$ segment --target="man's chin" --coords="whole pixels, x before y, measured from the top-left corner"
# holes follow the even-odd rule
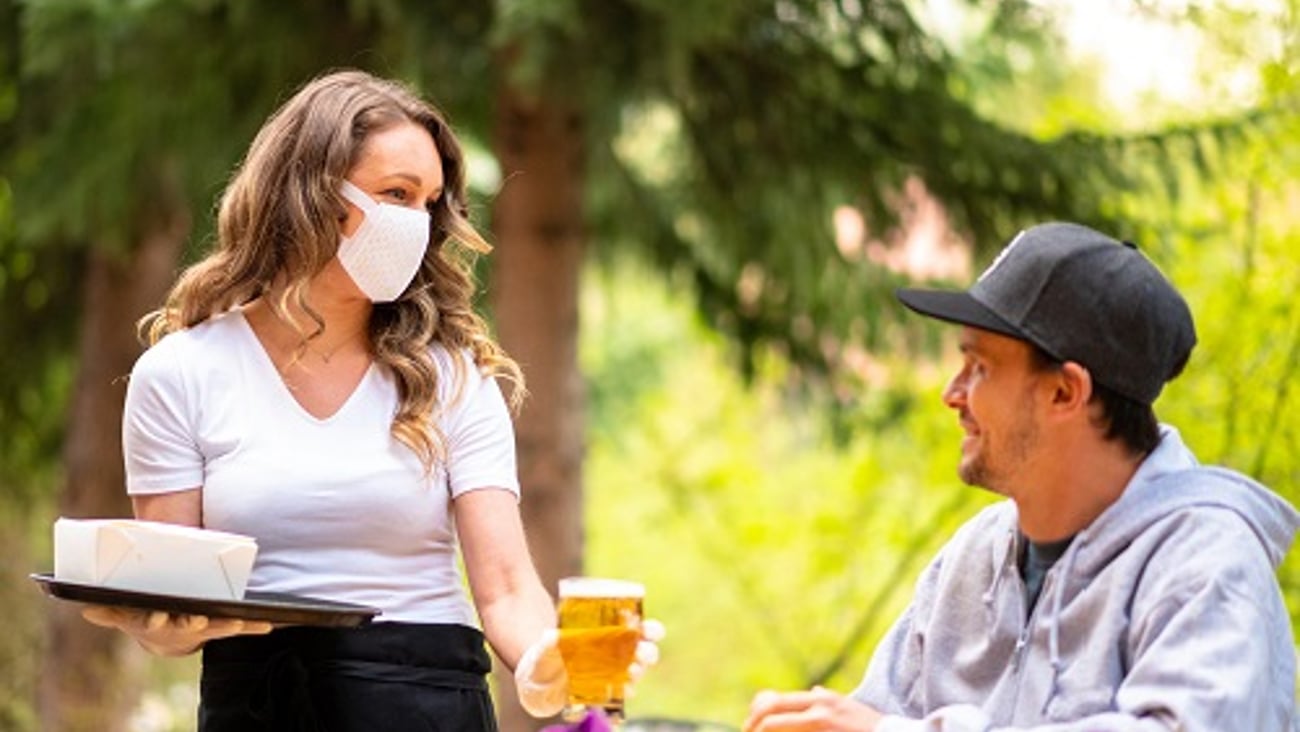
[[[994,486],[990,480],[988,474],[983,465],[975,461],[964,459],[959,463],[957,474],[960,480],[969,486],[981,488],[1002,495],[1006,495]]]
[[[982,487],[980,481],[981,477],[979,467],[971,464],[964,458],[959,464],[957,470],[958,477],[964,483],[971,486]]]

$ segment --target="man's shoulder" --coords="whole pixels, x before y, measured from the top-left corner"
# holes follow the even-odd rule
[[[1170,548],[1208,555],[1219,547],[1239,552],[1246,546],[1259,547],[1273,564],[1279,563],[1288,550],[1300,525],[1300,516],[1288,501],[1246,475],[1222,467],[1198,465],[1164,474],[1132,489],[1132,495],[1125,495],[1113,520],[1106,522],[1110,534],[1135,542],[1142,535],[1154,536],[1162,543],[1169,542]],[[1203,556],[1198,562],[1212,562],[1217,557]]]
[[[1152,561],[1165,561],[1175,565],[1195,557],[1195,565],[1200,567],[1219,566],[1238,563],[1256,551],[1264,558],[1263,547],[1249,520],[1232,507],[1216,504],[1192,504],[1180,507],[1153,521],[1147,532],[1148,536],[1135,539],[1134,544],[1147,543],[1151,546]]]
[[[1130,572],[1139,579],[1134,586],[1135,613],[1144,607],[1174,606],[1193,602],[1202,595],[1266,598],[1276,592],[1275,569],[1265,544],[1250,520],[1228,506],[1212,504],[1184,505],[1154,520],[1145,532],[1133,538],[1125,550],[1109,562],[1111,571]]]

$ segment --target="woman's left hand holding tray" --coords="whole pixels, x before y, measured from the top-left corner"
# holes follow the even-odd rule
[[[237,635],[267,634],[274,628],[270,622],[227,618],[215,618],[203,615],[186,614],[100,605],[88,605],[82,611],[83,618],[95,625],[121,630],[132,637],[148,652],[161,656],[183,656],[194,652],[208,641]]]

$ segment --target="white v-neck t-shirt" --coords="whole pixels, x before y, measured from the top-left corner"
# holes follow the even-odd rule
[[[240,310],[233,310],[194,327],[170,334],[146,351],[135,364],[127,388],[123,432],[128,494],[136,496],[202,488],[204,527],[254,536],[259,548],[248,589],[290,593],[378,607],[383,613],[376,620],[479,625],[460,576],[450,501],[466,491],[503,488],[519,496],[512,423],[496,380],[481,376],[465,354],[452,355],[439,346],[431,347],[440,373],[440,404],[454,396],[452,358],[465,358],[467,378],[458,401],[440,418],[448,458],[427,475],[416,455],[391,435],[390,426],[398,404],[397,386],[385,368],[372,364],[343,406],[327,419],[314,418],[294,399]]]

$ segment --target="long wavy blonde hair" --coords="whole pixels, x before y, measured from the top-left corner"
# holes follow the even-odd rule
[[[436,425],[446,404],[439,403],[439,371],[429,346],[440,343],[450,352],[454,366],[451,404],[459,397],[467,376],[462,352],[468,352],[480,372],[510,381],[511,407],[516,410],[525,393],[522,372],[491,338],[484,322],[473,310],[472,258],[492,248],[468,221],[464,156],[457,139],[440,112],[404,85],[352,69],[323,75],[306,84],[265,122],[221,198],[215,249],[181,275],[162,308],[140,320],[141,336],[151,345],[170,332],[194,326],[232,308],[265,296],[270,307],[301,334],[300,352],[324,331],[324,322],[307,299],[308,283],[336,254],[346,209],[339,186],[356,162],[369,135],[409,121],[428,130],[441,157],[445,187],[443,195],[431,205],[431,241],[413,283],[395,302],[375,304],[368,326],[374,359],[393,374],[398,388],[399,406],[391,427],[392,435],[417,453],[426,470],[445,457],[444,437]],[[288,315],[291,301],[312,319],[315,328],[306,327]]]

